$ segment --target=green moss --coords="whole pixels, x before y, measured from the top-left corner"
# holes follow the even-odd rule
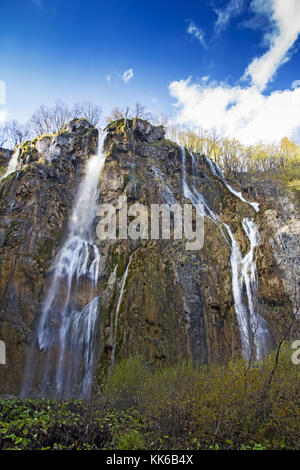
[[[150,146],[157,148],[158,147],[162,147],[160,146],[165,145],[173,147],[178,148],[178,145],[174,142],[168,139],[161,139],[163,140],[159,140],[152,142],[151,142]]]
[[[67,129],[62,129],[52,135],[52,137],[57,136],[63,134],[65,134],[69,132]]]
[[[14,177],[18,170],[17,170],[13,172],[12,172],[5,176],[5,178],[3,178],[1,182],[3,183],[3,185],[8,181],[10,181],[14,179]]]
[[[108,124],[104,130],[106,130],[110,132],[114,131],[117,133],[121,133],[121,134],[126,132],[126,119],[122,118]],[[129,125],[129,121],[131,120],[127,120],[127,125]]]
[[[27,148],[32,146],[32,141],[28,141],[30,140],[24,142],[20,145],[21,149]]]
[[[43,139],[44,138],[49,137],[47,138],[52,138],[52,134],[44,134],[40,135],[37,139],[36,142]]]
[[[19,220],[13,220],[9,225],[9,226],[7,230],[6,235],[7,239],[8,239],[12,236],[14,231],[18,229],[18,228],[21,224],[21,221]]]
[[[39,243],[37,249],[36,258],[35,258],[37,263],[40,268],[44,268],[45,266],[51,258],[52,256],[52,251],[55,245],[55,239],[51,238],[43,238]]]

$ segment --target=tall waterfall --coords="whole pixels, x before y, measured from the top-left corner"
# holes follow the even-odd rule
[[[246,359],[255,358],[258,360],[262,359],[268,351],[268,347],[270,343],[270,336],[266,322],[257,312],[256,300],[258,283],[255,259],[255,250],[259,242],[259,235],[257,227],[253,220],[244,218],[242,224],[250,243],[250,251],[243,257],[242,257],[238,243],[234,237],[230,227],[225,224],[224,225],[231,240],[231,259],[230,257],[232,272],[232,287],[235,310],[239,327],[243,354]],[[244,301],[244,285],[246,290],[246,298],[247,302]]]
[[[240,332],[241,344],[243,356],[247,359],[253,358],[259,360],[267,354],[271,339],[266,321],[258,314],[256,304],[258,283],[255,256],[255,251],[259,243],[259,234],[257,226],[253,220],[247,218],[243,218],[242,225],[250,244],[250,250],[243,258],[240,250],[239,245],[232,232],[230,227],[222,221],[218,214],[209,206],[204,197],[194,186],[190,189],[186,180],[186,158],[185,149],[181,146],[182,164],[182,180],[184,196],[189,199],[194,206],[198,203],[204,204],[205,210],[205,216],[218,225],[224,236],[223,227],[229,236],[231,243],[231,255],[230,259],[232,274],[232,289],[235,311]],[[205,158],[213,175],[219,178],[228,189],[232,193],[244,202],[252,206],[255,211],[259,211],[259,204],[246,201],[241,193],[234,190],[227,182],[220,168],[209,159]],[[193,177],[195,170],[196,164],[194,155],[192,154],[192,163]]]
[[[79,186],[77,197],[69,222],[69,228],[67,238],[50,269],[51,282],[44,301],[40,320],[37,331],[37,343],[42,356],[36,367],[42,371],[39,375],[42,396],[51,395],[60,397],[77,396],[89,396],[94,369],[97,332],[97,324],[99,313],[99,297],[97,293],[97,287],[100,257],[97,246],[93,243],[93,224],[96,213],[96,201],[98,181],[105,161],[103,146],[105,135],[100,135],[98,147],[98,153],[87,162],[85,174]],[[26,372],[23,390],[23,395],[29,395],[33,386],[34,372],[30,370]]]

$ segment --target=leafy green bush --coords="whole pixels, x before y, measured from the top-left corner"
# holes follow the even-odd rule
[[[261,450],[266,449],[299,449],[300,417],[300,367],[292,364],[290,344],[285,344],[280,354],[278,366],[274,368],[276,354],[272,354],[263,362],[254,363],[251,367],[242,360],[223,366],[212,365],[206,366],[185,362],[150,370],[141,357],[137,356],[122,360],[117,364],[100,391],[91,401],[75,400],[64,401],[48,400],[0,400],[0,449],[118,449],[122,450],[155,449],[213,449]]]
[[[146,448],[147,447],[146,440],[145,436],[136,430],[135,430],[128,433],[125,433],[121,435],[118,441],[117,446],[118,450],[142,450]]]

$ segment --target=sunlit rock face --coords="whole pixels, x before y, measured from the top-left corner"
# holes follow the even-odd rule
[[[201,250],[186,250],[186,240],[174,240],[171,234],[171,240],[132,239],[99,240],[96,229],[99,218],[95,218],[92,228],[92,238],[100,254],[99,275],[94,294],[99,297],[97,331],[94,382],[107,373],[118,359],[133,354],[142,354],[150,365],[170,364],[182,358],[203,362],[223,362],[243,356],[242,339],[233,290],[232,244],[226,224],[236,241],[241,258],[245,258],[252,248],[257,275],[253,309],[264,321],[268,330],[267,348],[271,349],[292,313],[288,283],[279,266],[279,260],[271,240],[277,228],[277,223],[270,222],[265,212],[272,210],[267,195],[243,185],[244,199],[261,204],[259,212],[231,192],[204,156],[185,153],[184,170],[182,149],[176,144],[165,139],[163,128],[153,126],[143,120],[120,120],[108,125],[105,146],[106,160],[99,179],[96,197],[97,204],[110,203],[118,208],[120,195],[127,198],[128,206],[138,202],[143,204],[150,210],[151,204],[182,204],[191,202],[183,187],[183,174],[188,188],[204,200],[211,213],[216,214],[217,218],[204,216],[204,245]],[[19,148],[18,169],[0,181],[0,250],[0,339],[5,341],[7,350],[7,366],[0,366],[0,393],[19,394],[24,374],[25,360],[38,327],[49,284],[49,269],[67,236],[67,229],[87,161],[97,150],[97,131],[84,120],[73,120],[56,136],[44,136]],[[245,220],[253,221],[259,233],[259,243],[253,247],[245,229]],[[248,302],[246,283],[241,283],[239,294],[247,316],[251,314]],[[85,306],[88,301],[85,289],[80,289],[80,297],[75,301]],[[64,303],[64,291],[62,287],[56,303]],[[236,191],[242,190],[236,181],[229,181]],[[39,391],[39,375],[34,388]]]

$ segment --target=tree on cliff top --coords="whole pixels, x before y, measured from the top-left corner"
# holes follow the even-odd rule
[[[88,120],[92,126],[97,127],[100,122],[102,112],[100,107],[89,102],[78,103],[74,105],[72,109],[69,109],[62,101],[57,101],[54,107],[49,107],[41,106],[32,116],[29,121],[30,127],[34,133],[38,135],[45,134],[51,134],[59,131],[66,122],[73,119],[83,118]]]

